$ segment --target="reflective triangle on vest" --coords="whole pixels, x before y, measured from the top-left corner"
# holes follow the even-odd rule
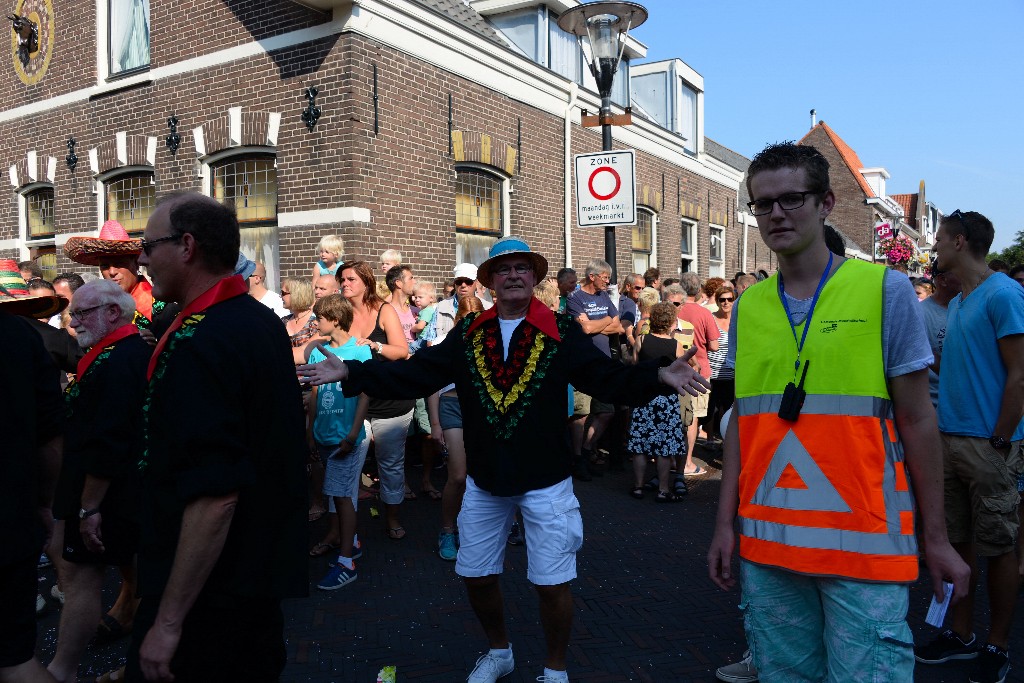
[[[849,513],[851,509],[811,456],[793,431],[789,431],[780,443],[764,476],[759,484],[751,501],[752,504],[783,509]],[[803,485],[798,485],[794,472]]]

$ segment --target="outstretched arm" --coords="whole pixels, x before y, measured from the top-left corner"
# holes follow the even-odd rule
[[[699,371],[690,366],[689,362],[696,352],[697,348],[693,347],[677,358],[671,365],[659,369],[658,377],[661,382],[675,390],[679,394],[686,393],[695,396],[706,393],[711,389],[710,381],[701,376]]]

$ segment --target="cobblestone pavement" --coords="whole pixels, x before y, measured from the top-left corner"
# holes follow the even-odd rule
[[[699,450],[700,461],[711,466],[707,476],[690,481],[690,495],[681,502],[659,506],[649,493],[643,501],[630,498],[631,474],[616,471],[575,486],[583,511],[586,541],[579,555],[579,576],[573,586],[576,614],[569,656],[571,680],[598,683],[621,681],[652,683],[715,681],[714,669],[741,656],[745,648],[737,594],[722,592],[707,579],[705,555],[711,534],[720,476],[712,453]],[[288,663],[282,680],[351,683],[373,683],[382,665],[397,665],[398,681],[462,682],[486,644],[452,564],[439,559],[434,550],[441,506],[423,495],[402,505],[402,522],[409,535],[399,542],[385,537],[382,517],[370,517],[374,501],[363,501],[358,515],[365,556],[357,563],[358,581],[330,593],[315,590],[315,583],[327,571],[325,559],[310,560],[310,598],[285,603]],[[544,647],[535,594],[526,578],[526,548],[508,546],[503,581],[509,630],[518,668],[502,682],[532,681],[542,673]],[[936,633],[923,620],[931,594],[922,580],[913,586],[909,621],[919,643]],[[107,670],[123,660],[124,642],[88,653],[81,677]],[[967,681],[967,662],[935,667],[918,666],[914,681]],[[1012,637],[1010,681],[1024,681],[1024,632],[1019,615]],[[49,661],[55,637],[58,610],[51,604],[50,613],[40,620],[40,659]],[[53,581],[52,569],[43,571],[40,590],[47,597]],[[311,525],[311,541],[317,541],[326,524],[324,520]],[[107,587],[107,605],[113,600],[116,583],[112,576]],[[418,482],[421,471],[409,467],[409,482]],[[979,608],[985,608],[985,597],[979,593]],[[444,473],[433,476],[439,488]]]

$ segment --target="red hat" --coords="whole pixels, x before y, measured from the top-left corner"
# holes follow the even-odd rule
[[[98,266],[112,257],[129,256],[137,256],[142,252],[141,240],[130,238],[125,230],[119,222],[112,220],[108,220],[102,225],[98,238],[84,237],[71,237],[64,246],[65,255],[71,260],[82,264]]]
[[[61,311],[68,305],[69,301],[55,295],[34,295],[30,293],[26,284],[20,273],[17,263],[13,259],[0,260],[0,310],[10,313],[35,318],[49,317]]]

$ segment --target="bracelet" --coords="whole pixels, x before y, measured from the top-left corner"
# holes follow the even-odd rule
[[[384,345],[380,342],[379,341],[374,343],[376,343],[376,349],[378,354],[382,354]]]

